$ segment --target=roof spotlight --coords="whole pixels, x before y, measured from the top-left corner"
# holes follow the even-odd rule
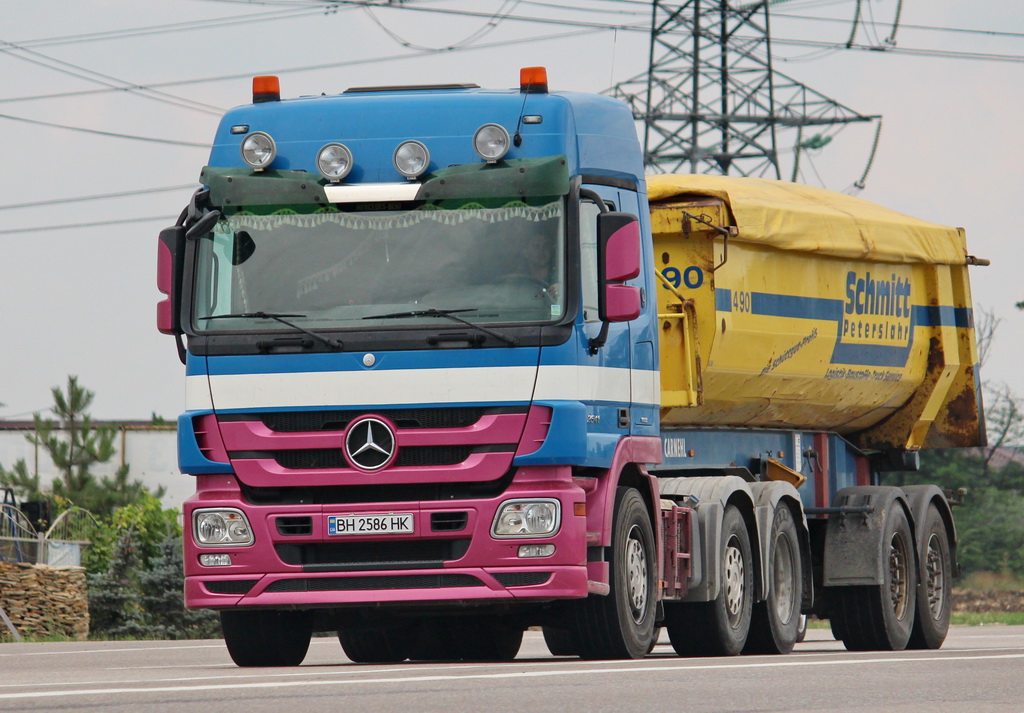
[[[426,171],[430,160],[429,150],[423,143],[413,140],[409,140],[401,143],[396,149],[393,156],[393,162],[397,171],[408,179],[413,181]]]
[[[262,170],[271,164],[276,156],[276,144],[271,136],[263,132],[251,132],[243,141],[241,145],[241,153],[244,160],[249,166],[256,170]]]
[[[503,158],[510,148],[511,142],[509,132],[503,127],[497,124],[489,123],[478,128],[474,135],[473,142],[476,153],[488,163],[494,163]]]
[[[353,157],[351,151],[341,143],[329,143],[321,148],[317,156],[317,166],[323,176],[333,182],[340,182],[350,171],[353,165]]]

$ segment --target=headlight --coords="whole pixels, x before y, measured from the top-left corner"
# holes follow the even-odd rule
[[[262,170],[272,163],[276,155],[276,145],[271,136],[263,132],[253,132],[244,139],[241,145],[241,153],[244,160],[252,169]]]
[[[395,150],[393,157],[394,166],[399,173],[411,180],[416,178],[426,171],[429,164],[430,156],[427,147],[419,141],[411,140],[401,143]]]
[[[496,537],[535,537],[548,536],[557,532],[560,521],[560,503],[556,500],[524,500],[505,501],[499,509],[492,526],[492,535]]]
[[[351,152],[344,144],[330,143],[321,148],[317,156],[317,165],[319,170],[324,177],[332,181],[341,181],[350,171],[353,164],[353,157]]]
[[[503,127],[497,124],[485,124],[476,131],[473,140],[474,148],[478,155],[489,163],[493,163],[503,158],[508,151],[511,143],[508,131]]]
[[[197,545],[207,547],[239,546],[252,544],[254,540],[250,526],[245,516],[241,511],[226,508],[220,509],[197,510],[193,514],[193,531],[194,539]]]

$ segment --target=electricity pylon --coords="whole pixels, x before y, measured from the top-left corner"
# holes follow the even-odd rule
[[[786,177],[795,181],[801,150],[822,147],[842,125],[881,118],[861,114],[772,69],[768,10],[772,0],[754,0],[738,4],[725,0],[653,0],[649,70],[606,91],[628,103],[642,127],[645,164],[649,171],[707,173],[784,178],[780,154],[786,155],[793,174]],[[804,135],[809,126],[820,129],[813,136]]]

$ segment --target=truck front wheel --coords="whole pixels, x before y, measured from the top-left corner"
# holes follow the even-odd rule
[[[720,571],[721,581],[717,597],[709,602],[665,604],[665,625],[674,649],[680,656],[728,656],[741,654],[747,639],[752,615],[753,585],[752,556],[749,536],[743,516],[736,506],[728,505],[725,509],[722,522],[722,538]]]
[[[222,631],[229,654],[236,665],[244,667],[287,666],[297,666],[302,662],[308,650],[312,632],[312,613],[307,611],[221,610],[220,615]]]
[[[648,654],[655,629],[657,586],[657,562],[650,516],[646,505],[636,488],[618,487],[616,494],[611,554],[610,591],[607,596],[592,596],[572,606],[572,641],[577,645],[579,656],[589,659],[624,658],[639,659]]]

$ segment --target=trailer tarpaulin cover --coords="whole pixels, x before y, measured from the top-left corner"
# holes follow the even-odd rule
[[[736,240],[766,244],[779,249],[808,252],[844,258],[897,263],[964,264],[967,255],[964,229],[943,226],[914,218],[855,197],[807,185],[757,178],[668,174],[647,176],[649,201],[653,204],[670,204],[685,196],[707,196],[720,199],[728,205],[738,230]]]

